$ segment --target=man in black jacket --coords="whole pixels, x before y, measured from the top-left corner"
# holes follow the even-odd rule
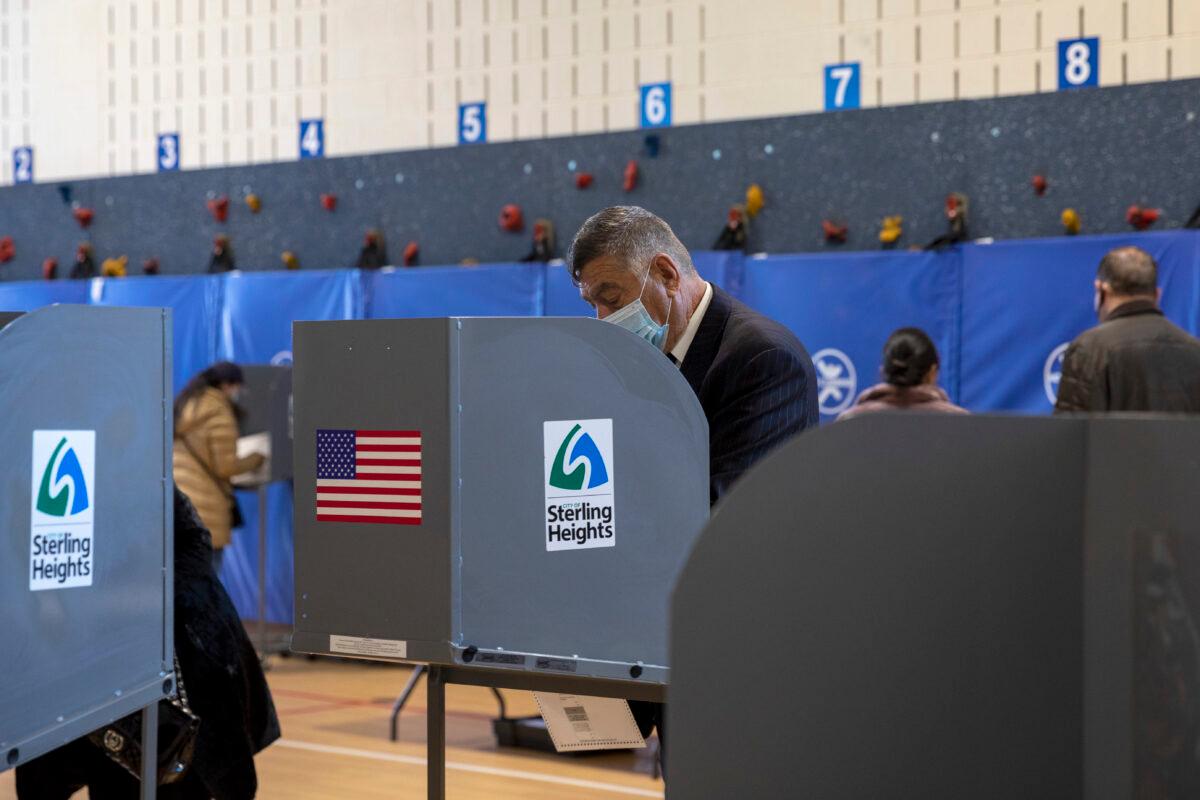
[[[1102,258],[1094,285],[1100,325],[1080,335],[1066,350],[1055,412],[1158,412],[1200,414],[1200,342],[1166,319],[1160,308],[1161,290],[1157,285],[1157,265],[1149,254],[1137,247],[1119,247]]]
[[[583,299],[595,308],[600,319],[614,322],[641,336],[676,363],[700,400],[710,428],[710,500],[714,505],[747,469],[792,436],[819,423],[815,368],[803,345],[783,326],[755,312],[698,276],[688,252],[665,221],[640,207],[609,207],[588,219],[576,235],[567,262]],[[665,768],[664,710],[655,703],[630,703],[644,736],[657,725]]]

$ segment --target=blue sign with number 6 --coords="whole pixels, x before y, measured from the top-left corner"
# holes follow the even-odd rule
[[[179,133],[165,133],[158,136],[157,153],[158,172],[176,171],[180,170]]]
[[[460,104],[458,111],[458,144],[478,144],[487,142],[486,103],[482,102]]]
[[[300,159],[320,158],[324,156],[325,142],[323,124],[323,119],[300,120],[299,143],[299,151]]]
[[[1099,37],[1091,37],[1069,40],[1060,40],[1058,44],[1058,58],[1059,71],[1058,89],[1063,90],[1098,86],[1099,64]]]
[[[13,150],[13,167],[14,183],[18,184],[33,183],[33,148],[26,146],[24,147],[18,147]]]
[[[861,102],[860,89],[860,64],[856,62],[843,64],[827,65],[824,70],[824,80],[825,110],[829,111],[860,108]]]
[[[640,124],[642,128],[649,128],[668,127],[672,125],[672,87],[670,82],[646,84],[640,87]]]

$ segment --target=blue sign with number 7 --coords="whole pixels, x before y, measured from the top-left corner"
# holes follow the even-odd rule
[[[825,66],[824,74],[825,110],[829,111],[860,108],[861,101],[860,90],[860,64],[856,62]]]

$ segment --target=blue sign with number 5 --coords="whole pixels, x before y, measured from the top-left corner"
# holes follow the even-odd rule
[[[672,87],[670,82],[646,84],[640,87],[640,124],[642,128],[649,128],[668,127],[672,125]]]
[[[13,169],[14,183],[18,184],[33,183],[33,148],[27,146],[23,147],[18,147],[13,150]]]
[[[487,142],[486,102],[460,104],[458,111],[458,144],[478,144]]]
[[[158,135],[157,154],[158,172],[176,171],[180,170],[179,133],[166,133]]]
[[[1058,89],[1063,90],[1098,86],[1099,66],[1099,37],[1091,37],[1069,40],[1060,40],[1058,44]]]
[[[827,65],[824,70],[824,82],[825,110],[829,111],[833,110],[856,109],[860,108],[861,103],[860,88],[860,64],[856,62],[843,64]]]
[[[299,139],[299,153],[300,159],[320,158],[324,156],[325,142],[323,123],[323,119],[300,120]]]

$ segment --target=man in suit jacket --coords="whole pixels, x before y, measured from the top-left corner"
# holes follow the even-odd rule
[[[699,398],[710,427],[710,500],[714,505],[747,469],[792,436],[819,423],[815,368],[803,345],[783,326],[755,312],[697,275],[689,253],[664,220],[640,207],[608,207],[587,220],[576,235],[567,262],[583,299],[595,308],[599,319],[609,319],[645,338],[676,363]],[[656,704],[630,703],[645,736],[657,725],[665,767],[664,710]]]

